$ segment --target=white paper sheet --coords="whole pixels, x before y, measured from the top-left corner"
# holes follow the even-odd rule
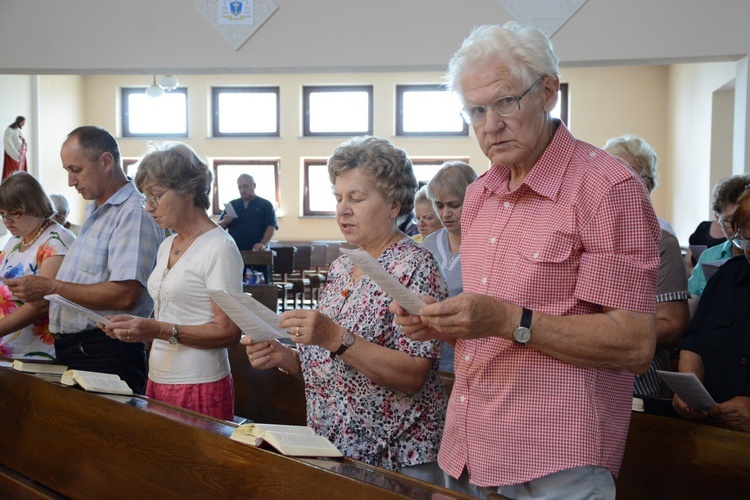
[[[208,290],[208,295],[237,325],[244,333],[252,338],[254,342],[276,339],[289,338],[289,333],[284,329],[278,328],[281,317],[247,294],[243,293],[230,293],[220,290]]]
[[[695,410],[708,410],[717,404],[694,373],[669,372],[669,371],[656,370],[656,372],[673,391],[689,406]]]
[[[419,309],[427,305],[416,294],[407,288],[391,275],[368,253],[362,250],[355,250],[340,248],[341,252],[348,257],[361,269],[396,302],[411,314],[418,314]]]
[[[224,209],[226,213],[226,215],[233,218],[237,218],[238,216],[234,208],[231,204],[232,203],[225,203],[224,205]]]
[[[49,301],[70,308],[98,323],[101,323],[106,326],[111,322],[106,318],[97,313],[71,301],[57,294],[52,294],[43,297]]]

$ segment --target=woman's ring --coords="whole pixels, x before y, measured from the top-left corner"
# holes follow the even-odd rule
[[[300,332],[300,327],[298,326],[297,325],[295,333],[295,337],[300,337],[303,335]]]

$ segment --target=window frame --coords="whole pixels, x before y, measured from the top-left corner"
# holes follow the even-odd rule
[[[268,200],[275,204],[277,213],[281,210],[280,173],[280,158],[217,158],[209,158],[210,168],[213,174],[211,201],[212,203],[212,215],[220,215],[224,208],[219,206],[218,169],[218,165],[227,166],[253,166],[251,165],[261,166],[273,164],[274,168],[275,194],[275,200]],[[238,174],[235,179],[240,175]]]
[[[185,95],[185,133],[149,134],[139,134],[130,132],[129,119],[130,113],[128,96],[132,94],[145,93],[146,87],[121,87],[121,117],[122,137],[133,138],[189,138],[189,123],[190,114],[187,87],[179,87],[168,92],[174,94],[179,93]]]
[[[432,136],[439,137],[467,137],[469,134],[469,127],[459,115],[456,117],[461,121],[462,127],[462,131],[458,132],[443,131],[421,132],[406,132],[403,127],[404,117],[404,94],[409,91],[420,92],[432,91],[433,92],[448,92],[441,84],[397,84],[395,97],[396,107],[395,115],[396,123],[395,127],[396,131],[396,136],[407,137],[428,137]]]
[[[302,203],[303,210],[302,217],[335,218],[335,211],[314,211],[310,209],[309,168],[311,166],[327,165],[329,159],[325,158],[320,158],[308,157],[303,159],[303,205]]]
[[[302,87],[302,99],[303,103],[302,112],[302,131],[304,137],[346,137],[364,135],[373,135],[374,127],[374,85],[308,85]],[[332,92],[356,92],[363,91],[368,94],[368,131],[345,131],[323,132],[311,132],[310,127],[310,94],[315,93]]]
[[[218,86],[216,87],[211,87],[211,96],[212,108],[211,112],[212,120],[212,137],[216,138],[231,137],[280,137],[280,115],[281,99],[279,86]],[[220,115],[219,96],[223,93],[272,93],[276,95],[276,127],[274,132],[246,132],[232,133],[220,132],[219,127]]]

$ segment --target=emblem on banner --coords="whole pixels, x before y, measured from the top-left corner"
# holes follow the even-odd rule
[[[219,11],[218,20],[218,24],[223,25],[251,25],[254,23],[253,14],[253,0],[220,0],[218,4]]]

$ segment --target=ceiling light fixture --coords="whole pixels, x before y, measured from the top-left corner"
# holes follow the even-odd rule
[[[176,77],[170,75],[166,75],[159,80],[159,86],[166,91],[170,91],[174,90],[179,86],[179,82]]]
[[[145,91],[145,94],[150,97],[156,98],[160,97],[164,94],[164,90],[156,83],[155,74],[153,80],[153,84],[148,87]]]

